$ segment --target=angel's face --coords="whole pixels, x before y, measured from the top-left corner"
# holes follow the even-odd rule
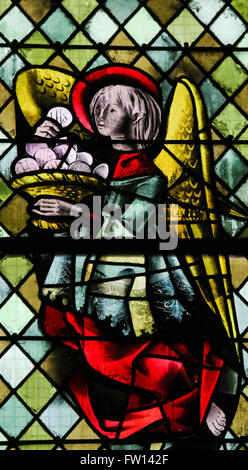
[[[109,96],[100,95],[100,96],[96,103],[94,113],[94,117],[96,126],[99,133],[104,136],[109,136],[113,139],[123,139],[128,138],[129,129],[130,123],[130,119],[127,112],[120,102],[116,99],[111,99],[111,95]]]

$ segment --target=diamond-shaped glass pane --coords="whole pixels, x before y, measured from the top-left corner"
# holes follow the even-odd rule
[[[125,29],[138,44],[149,43],[153,37],[157,35],[161,28],[159,24],[158,24],[143,6],[128,22],[125,26]]]
[[[17,437],[20,433],[27,425],[31,421],[33,417],[32,415],[25,407],[16,396],[12,396],[3,406],[0,410],[0,421],[2,429],[10,436]]]
[[[10,143],[6,143],[8,142],[4,143],[3,142],[1,143],[0,144],[0,155],[4,153],[10,146]],[[1,135],[0,137],[1,139]]]
[[[45,355],[48,351],[52,347],[50,342],[49,341],[41,340],[37,340],[35,337],[32,341],[32,339],[26,340],[20,340],[19,343],[25,351],[34,361],[39,362]]]
[[[8,233],[3,229],[4,228],[0,226],[0,238],[3,237],[9,237]]]
[[[91,69],[94,69],[95,67],[99,67],[103,65],[107,64],[110,62],[107,59],[107,58],[100,54],[93,62],[90,66],[86,67],[86,69],[87,71]]]
[[[30,320],[33,316],[33,313],[31,311],[18,296],[14,293],[6,303],[1,307],[0,312],[0,324],[6,329],[8,333],[12,334],[14,333],[18,334]]]
[[[18,390],[18,394],[28,405],[34,413],[38,413],[45,405],[55,393],[57,391],[45,377],[42,373],[36,370],[24,383]]]
[[[0,178],[0,205],[6,201],[10,196],[12,193],[12,191],[7,184],[3,181],[1,177]],[[0,137],[1,139],[1,134]]]
[[[131,14],[139,5],[139,2],[136,0],[127,0],[129,1],[123,0],[106,0],[105,4],[112,14],[116,17],[119,22],[122,22],[126,20]]]
[[[226,3],[222,0],[190,0],[188,4],[188,6],[203,23],[208,24],[218,12],[225,4]]]
[[[14,146],[1,158],[0,163],[0,173],[8,180],[10,180],[12,178],[11,167],[12,162],[16,159],[17,155],[17,150],[16,146]]]
[[[135,66],[146,72],[157,81],[160,80],[161,76],[161,74],[158,70],[157,67],[154,66],[151,61],[147,59],[143,54],[142,56],[137,59],[134,63]]]
[[[27,257],[23,256],[4,256],[0,261],[0,271],[9,281],[13,286],[17,286],[24,276],[28,274],[33,267],[33,264],[29,261]]]
[[[128,64],[132,63],[135,58],[138,54],[138,53],[137,49],[129,49],[130,46],[133,47],[135,46],[133,41],[130,40],[127,35],[124,31],[120,31],[112,40],[110,43],[110,46],[117,46],[117,48],[115,49],[108,49],[106,53],[107,53],[108,57],[110,57],[113,62],[123,63]],[[121,46],[120,48],[118,47]]]
[[[165,9],[164,2],[165,1],[153,0],[147,0],[145,3],[147,8],[152,11],[155,16],[159,19],[161,23],[165,25],[182,7],[182,1],[180,0],[166,0],[166,7]]]
[[[243,302],[239,296],[240,295],[234,294],[234,300],[236,311],[238,311],[239,312],[238,319],[239,330],[242,334],[247,327],[247,320],[248,308],[245,302]],[[244,290],[241,289],[239,292],[244,298],[246,301],[247,297],[247,282],[244,286]]]
[[[246,29],[245,25],[230,7],[227,7],[217,18],[211,25],[210,29],[223,44],[233,44],[241,35]]]
[[[11,4],[11,0],[1,0],[0,7],[0,16]]]
[[[94,14],[86,24],[84,28],[93,40],[97,42],[104,42],[108,41],[113,34],[117,31],[118,27],[116,23],[108,16],[106,12],[100,9]]]
[[[51,8],[54,4],[55,3],[51,0],[18,0],[18,2],[22,8],[27,14],[30,18],[32,20],[36,23],[39,23],[47,14],[51,9]]]
[[[239,294],[245,299],[247,299],[248,297],[248,280],[239,291]],[[243,321],[243,327],[241,329],[241,333],[242,333],[246,326],[246,323],[248,322]]]
[[[247,2],[243,0],[232,0],[231,3],[232,7],[234,7],[247,22],[248,20],[248,15]]]
[[[53,42],[59,41],[63,43],[72,33],[75,29],[75,26],[72,21],[62,10],[58,8],[54,11],[42,25],[41,28]]]
[[[36,362],[40,361],[52,346],[51,341],[46,339],[38,326],[37,320],[35,320],[22,335],[23,339],[18,342],[29,356]],[[30,337],[26,340],[25,337]],[[40,340],[38,339],[40,336]]]
[[[20,50],[20,54],[32,65],[42,65],[54,52],[54,50],[50,48],[44,48],[40,49],[36,48],[31,48],[25,47]]]
[[[225,97],[224,96],[213,84],[210,79],[207,78],[202,84],[201,86],[201,90],[206,104],[208,115],[211,118],[214,113],[219,109],[221,105],[223,105],[225,101]]]
[[[6,47],[1,47],[0,50],[0,62],[8,55],[11,50],[10,48]]]
[[[168,97],[172,88],[172,86],[168,81],[167,79],[164,79],[160,84],[161,89],[162,93],[162,97],[163,107],[165,107],[166,106]]]
[[[248,181],[246,178],[246,180],[240,187],[236,192],[235,194],[244,204],[248,206]]]
[[[8,350],[0,359],[0,373],[5,381],[11,385],[12,387],[16,387],[26,376],[32,369],[33,365],[31,362],[17,346],[13,345]]]
[[[231,135],[235,137],[240,133],[246,123],[246,119],[244,115],[240,113],[238,109],[233,105],[230,102],[217,117],[214,119],[213,123],[215,127],[219,130],[224,137]]]
[[[98,6],[98,2],[95,0],[89,0],[85,1],[79,0],[63,0],[62,2],[63,6],[67,9],[77,22],[80,23],[85,20],[90,13]]]
[[[172,51],[168,50],[152,50],[147,52],[147,54],[156,64],[164,72],[170,69],[172,66],[181,55],[181,51],[173,50]],[[176,43],[171,39],[167,33],[163,32],[151,45],[155,47],[175,47]]]
[[[225,154],[215,166],[215,170],[218,176],[232,189],[240,182],[242,178],[248,174],[248,165],[233,149],[229,149]]]
[[[4,436],[2,432],[0,432],[0,441],[3,442],[7,441],[7,438]],[[6,450],[4,449],[8,446],[4,447],[4,446],[0,446],[1,450]]]
[[[246,130],[240,135],[239,139],[240,141],[244,141],[244,143],[238,143],[234,146],[242,155],[243,156],[248,160],[248,143],[247,145],[248,137],[248,128],[246,128]]]
[[[221,219],[222,226],[227,233],[228,234],[233,238],[236,237],[243,228],[245,226],[245,222],[231,218],[225,217],[227,216],[222,216]]]
[[[21,450],[26,450],[24,451],[33,450],[50,450],[54,448],[54,442],[53,442],[51,437],[45,430],[38,421],[35,421],[20,438],[20,443],[18,447]],[[51,441],[51,443],[41,444],[40,445],[39,441]],[[30,441],[30,445],[26,442],[22,446],[21,442],[23,441]]]
[[[182,46],[184,43],[188,43],[190,46],[197,38],[202,33],[203,29],[201,25],[193,16],[187,9],[184,9],[176,19],[170,23],[167,29],[175,38]]]
[[[77,414],[72,408],[61,396],[57,396],[49,405],[41,415],[40,418],[43,423],[52,431],[55,436],[63,437],[69,430],[79,418]]]
[[[232,95],[243,83],[247,79],[247,74],[241,65],[237,64],[231,57],[227,57],[220,65],[212,74],[212,76],[221,86],[225,90],[228,95]]]
[[[2,303],[9,294],[11,291],[10,287],[9,286],[4,279],[0,275],[0,304]]]
[[[19,70],[25,66],[25,64],[23,60],[16,54],[13,54],[8,57],[6,61],[1,64],[0,71],[1,79],[10,87],[12,86],[14,78]]]
[[[19,9],[16,5],[0,20],[0,30],[3,35],[10,41],[15,40],[19,41],[25,37],[32,29],[33,25]]]
[[[234,51],[234,54],[237,59],[238,57],[238,59],[245,68],[248,69],[248,55],[247,50],[240,51],[238,50],[239,51]],[[236,47],[239,48],[247,48],[248,50],[248,33],[237,43]]]

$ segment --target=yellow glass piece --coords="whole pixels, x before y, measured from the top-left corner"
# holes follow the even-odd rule
[[[134,62],[135,67],[139,68],[144,71],[148,73],[150,75],[156,80],[158,81],[161,77],[161,75],[159,72],[145,56],[141,56],[136,62]]]
[[[106,450],[101,447],[101,444],[91,443],[82,443],[78,444],[64,444],[64,447],[68,450],[80,450],[91,451],[95,451],[101,448],[101,452],[102,450]]]
[[[190,270],[192,275],[194,276],[192,277],[196,277],[200,275],[199,269],[197,265],[193,265],[189,267]]]
[[[21,286],[19,289],[19,291],[21,294],[30,305],[34,308],[37,313],[39,313],[40,309],[41,303],[39,296],[39,290],[36,276],[33,272],[28,278]]]
[[[216,260],[214,258],[207,255],[203,255],[202,257],[204,264],[207,276],[208,275],[217,275],[219,272],[216,264]]]
[[[161,443],[151,443],[150,448],[150,450],[158,450],[162,449],[163,445],[162,441]]]
[[[244,257],[235,256],[231,256],[229,257],[232,283],[234,287],[234,288],[238,288],[247,276],[248,270],[248,260]]]
[[[150,310],[149,302],[144,300],[132,300],[134,301],[129,301],[129,305],[131,316],[133,326],[134,330],[136,336],[140,336],[145,333],[146,334],[152,334],[154,330],[154,320]]]
[[[47,298],[48,298],[52,301],[54,301],[58,298],[65,307],[67,305],[69,301],[68,294],[68,288],[64,287],[55,287],[53,286],[51,290],[51,287],[46,287],[42,288],[42,295]]]
[[[0,107],[2,107],[5,102],[6,104],[6,102],[11,95],[10,94],[6,88],[4,87],[2,83],[0,83]]]
[[[51,61],[49,61],[48,65],[52,67],[57,67],[61,69],[66,70],[70,72],[73,72],[72,68],[69,65],[60,55],[56,55]]]
[[[114,62],[129,64],[133,61],[138,54],[138,52],[134,49],[129,49],[125,50],[121,49],[110,49],[106,51],[106,53],[111,59]],[[123,31],[120,31],[118,35],[114,38],[110,44],[110,46],[134,46],[134,44],[127,36]]]
[[[10,390],[2,380],[1,378],[0,381],[0,405],[11,392]],[[0,347],[1,352],[5,349],[1,347],[1,349]],[[8,342],[3,341],[5,342],[3,343],[7,343]],[[8,344],[6,346],[7,348]],[[2,340],[1,342],[3,342]]]
[[[106,188],[106,183],[103,182],[95,177],[77,173],[66,173],[57,171],[52,173],[40,172],[30,175],[26,175],[20,178],[15,179],[12,183],[12,188],[19,189],[33,198],[40,196],[60,196],[76,203],[81,201],[83,197],[87,196],[94,193],[94,190]]]
[[[232,431],[235,433],[237,437],[247,436],[248,432],[248,418],[247,420],[248,412],[248,402],[241,394],[239,401],[238,407],[233,420],[231,426]]]
[[[179,82],[176,87],[170,110],[167,127],[166,138],[168,140],[191,140],[194,136],[193,107],[191,95],[188,93],[184,83]],[[168,179],[168,188],[176,181],[182,173],[185,160],[190,161],[190,160],[194,146],[188,146],[176,143],[168,144],[165,143],[165,147],[154,160],[155,165],[157,166]]]
[[[88,263],[86,267],[85,277],[84,278],[84,282],[87,282],[90,278],[94,265],[93,263]]]
[[[70,444],[70,440],[89,439],[101,439],[97,435],[88,425],[84,419],[79,422],[79,423],[66,438],[67,442],[67,444]],[[96,448],[100,445],[96,443],[94,448]]]
[[[130,297],[146,297],[146,277],[144,276],[136,276],[130,293]]]
[[[0,124],[3,129],[11,136],[9,137],[15,138],[16,136],[16,122],[15,105],[14,100],[11,100],[9,104],[3,110],[0,115]]]
[[[237,328],[235,322],[234,315],[233,306],[232,302],[230,298],[229,299],[228,297],[227,302],[229,309],[229,311],[232,313],[229,318],[230,318],[232,330],[234,340],[235,339],[237,338]],[[238,343],[235,343],[238,354],[239,354],[239,347]]]
[[[227,265],[227,261],[225,256],[221,255],[219,255],[219,261],[222,274],[226,275],[227,273],[228,275]]]
[[[7,203],[0,211],[0,221],[3,226],[14,235],[16,235],[22,231],[26,226],[29,219],[29,214],[28,216],[27,210],[28,204],[26,200],[18,195],[13,196]]]

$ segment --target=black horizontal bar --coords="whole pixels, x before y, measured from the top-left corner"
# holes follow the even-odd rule
[[[230,145],[230,143],[233,145],[248,144],[248,139],[241,140],[243,139],[233,139],[233,136],[228,136],[227,138],[223,138],[219,140],[203,139],[205,140],[195,139],[191,140],[183,139],[164,139],[163,142],[164,145],[169,144],[185,144],[218,145]],[[140,139],[125,139],[124,143],[157,143],[156,140]],[[20,135],[20,137],[11,139],[12,138],[0,139],[0,143],[13,143],[17,140],[17,143],[28,143],[22,139]],[[47,142],[52,144],[54,142],[58,142],[59,138],[52,138],[44,139],[46,138],[36,139],[33,141],[36,143],[43,142]],[[111,139],[111,143],[123,143],[123,140]]]
[[[139,51],[144,49],[150,51],[154,50],[163,51],[190,51],[203,52],[210,51],[208,52],[228,51],[226,50],[235,51],[248,51],[248,47],[242,47],[234,46],[230,44],[217,46],[192,46],[186,43],[184,45],[170,46],[155,46],[143,44],[141,45],[138,44],[133,46],[112,45],[104,44],[105,43],[98,44],[98,43],[90,45],[76,45],[61,43],[59,41],[50,44],[20,43],[13,42],[5,43],[0,43],[0,47],[8,47],[14,50],[26,48],[53,49],[57,49],[59,48],[63,50],[68,49],[76,49],[87,50],[91,49],[108,50],[135,50]]]
[[[166,241],[150,240],[119,240],[115,239],[109,240],[87,240],[83,239],[75,240],[71,238],[59,237],[45,236],[43,231],[42,236],[21,237],[17,236],[1,238],[1,243],[0,254],[42,253],[108,253],[112,252],[127,253],[143,253],[164,252],[159,250],[159,242],[163,243]],[[178,241],[178,247],[174,251],[180,253],[195,253],[208,254],[225,253],[244,256],[248,256],[248,239],[197,239],[187,240],[183,239]]]

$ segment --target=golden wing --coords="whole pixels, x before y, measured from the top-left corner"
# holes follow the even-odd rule
[[[207,129],[207,121],[205,111],[201,97],[194,84],[185,78],[181,78],[176,85],[171,103],[164,147],[153,161],[166,177],[168,182],[168,199],[177,204],[179,212],[178,229],[179,238],[208,240],[219,238],[223,235],[217,209],[217,204],[212,159],[211,147],[208,143],[210,139]],[[238,355],[240,355],[238,348],[237,338],[238,332],[235,311],[232,296],[231,280],[228,259],[225,255],[217,254],[202,254],[186,253],[185,260],[199,291],[213,312],[220,317],[229,338],[235,342]],[[243,213],[237,215],[243,217]]]
[[[71,90],[76,80],[74,76],[66,72],[51,68],[32,68],[20,72],[17,77],[15,89],[16,91],[16,97],[20,108],[26,120],[31,127],[35,126],[40,119],[46,116],[48,110],[55,106],[69,106]],[[92,137],[86,130],[84,130],[80,123],[76,121],[67,132],[72,133],[77,135],[82,139],[88,139]]]

